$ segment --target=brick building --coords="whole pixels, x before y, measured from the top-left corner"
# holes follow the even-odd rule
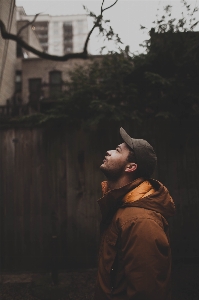
[[[66,91],[65,83],[69,78],[69,72],[77,66],[81,66],[89,64],[91,60],[77,59],[73,59],[68,61],[62,62],[47,60],[39,58],[30,58],[26,59],[22,59],[21,66],[22,81],[22,85],[21,96],[23,100],[23,104],[29,105],[32,112],[40,110],[40,107],[49,108],[51,104],[55,103],[61,94]]]
[[[17,115],[31,113],[40,110],[40,106],[47,107],[56,101],[65,88],[64,83],[68,78],[69,71],[73,69],[76,65],[84,65],[89,63],[89,60],[77,59],[64,62],[60,62],[42,59],[30,52],[20,47],[16,42],[2,39],[0,35],[0,110],[2,114]],[[33,20],[34,16],[27,16],[23,7],[15,7],[15,0],[0,0],[0,18],[5,23],[7,31],[15,34],[20,32],[20,35],[28,44],[41,51],[47,51],[51,54],[60,55],[71,52],[81,52],[88,32],[87,23],[86,15],[65,16],[53,17],[48,15],[38,16],[37,22],[30,26],[26,26],[28,22]],[[56,47],[56,34],[60,41],[58,49]],[[42,21],[47,25],[48,31],[46,32]],[[47,49],[45,43],[46,35],[48,35]]]
[[[80,66],[88,64],[90,60],[78,59],[74,59],[63,62],[48,60],[40,58],[18,47],[17,48],[17,54],[18,54],[16,71],[17,77],[16,92],[21,104],[24,106],[24,113],[33,113],[40,110],[51,107],[65,90],[65,83],[69,77],[69,72],[74,69],[78,65]],[[22,31],[21,34],[24,40],[41,51],[46,49],[38,33],[34,28],[37,26],[35,22],[34,26],[29,26]],[[28,22],[26,18],[29,17],[29,21],[33,20],[33,16],[26,16],[25,12],[21,6],[17,10],[17,31]],[[58,31],[58,36],[64,34],[63,30],[66,20],[73,18],[75,20],[72,24],[78,23],[78,20],[82,18],[81,14],[74,16],[65,16],[57,17],[61,26]],[[63,50],[65,46],[63,38],[62,49],[52,54],[61,55],[68,52]],[[82,50],[76,46],[74,41],[71,52],[81,52]],[[73,33],[77,30],[74,24]],[[84,28],[81,32],[87,32]],[[87,35],[83,34],[85,40]],[[40,19],[39,24],[41,28],[41,21]],[[84,42],[81,38],[79,42]],[[48,26],[51,26],[49,22]]]
[[[87,65],[90,60],[78,59],[74,59],[63,62],[53,61],[39,58],[31,53],[26,52],[18,47],[18,54],[17,67],[16,71],[18,75],[17,79],[18,81],[17,88],[19,99],[21,99],[21,103],[26,107],[25,111],[30,113],[51,107],[66,89],[64,84],[69,77],[69,71],[73,70],[78,65]],[[23,31],[21,33],[25,41],[31,44],[31,43],[41,51],[45,51],[51,54],[60,56],[71,52],[82,52],[84,43],[88,34],[87,19],[86,15],[71,15],[59,16],[39,15],[34,23]],[[33,20],[35,16],[27,16],[23,8],[21,7],[17,7],[17,28],[18,30],[28,22]]]

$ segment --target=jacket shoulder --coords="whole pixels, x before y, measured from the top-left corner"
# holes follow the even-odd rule
[[[163,218],[165,223],[166,221],[160,213],[148,209],[137,207],[121,207],[117,212],[114,217],[113,222],[116,222],[118,227],[121,229],[122,229],[124,225],[130,225],[135,223],[140,222],[143,220],[155,221],[159,226],[163,228]]]

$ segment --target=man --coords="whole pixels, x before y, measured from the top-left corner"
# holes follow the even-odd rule
[[[94,300],[105,300],[109,299],[118,300],[166,300],[170,299],[170,288],[171,254],[169,240],[169,228],[167,219],[174,214],[175,208],[173,201],[169,194],[168,190],[159,182],[150,178],[156,166],[157,157],[152,147],[147,141],[140,139],[132,139],[122,127],[119,131],[124,142],[117,146],[115,150],[107,151],[105,158],[100,168],[107,178],[107,182],[102,182],[103,197],[98,200],[102,215],[101,228],[101,240],[99,253],[98,274],[95,296]]]

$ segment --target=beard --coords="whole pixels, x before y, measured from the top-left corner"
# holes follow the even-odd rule
[[[124,169],[123,167],[111,168],[109,168],[105,166],[102,164],[100,167],[100,169],[107,179],[109,181],[115,181],[117,180],[122,176]]]

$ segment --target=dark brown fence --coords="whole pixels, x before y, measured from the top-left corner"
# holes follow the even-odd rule
[[[104,178],[98,169],[106,150],[113,148],[120,142],[119,127],[112,124],[96,131],[76,130],[68,127],[52,129],[6,129],[0,131],[0,166],[1,228],[1,268],[7,270],[21,270],[48,269],[57,266],[62,269],[70,267],[90,267],[96,265],[99,236],[99,228],[100,214],[96,201],[101,195],[100,182]],[[158,167],[154,176],[164,183],[168,187],[177,207],[177,213],[171,221],[171,239],[174,258],[196,259],[199,255],[199,125],[197,121],[172,122],[168,121],[149,121],[139,125],[135,122],[125,126],[132,136],[147,139],[154,147],[158,156]]]

